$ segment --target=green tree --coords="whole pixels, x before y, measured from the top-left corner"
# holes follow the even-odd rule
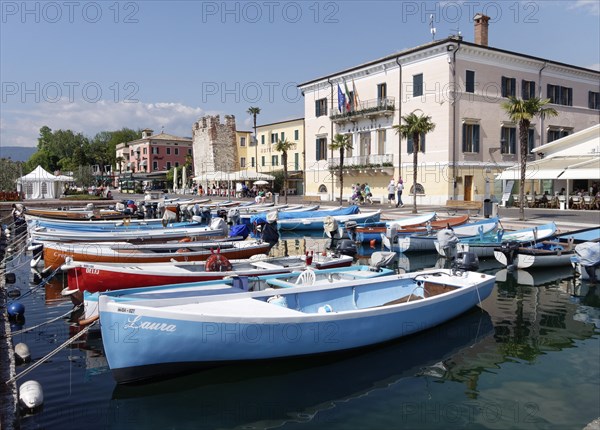
[[[400,134],[402,138],[412,138],[413,144],[413,213],[417,214],[417,200],[416,196],[417,192],[417,180],[418,176],[417,172],[418,160],[418,153],[421,149],[420,144],[420,136],[431,132],[435,129],[435,125],[431,120],[431,116],[427,116],[422,112],[419,116],[414,111],[401,117],[403,124],[393,126],[397,134]]]
[[[261,111],[262,110],[258,107],[250,107],[247,111],[248,114],[252,116],[253,120],[254,135],[255,145],[255,167],[257,172],[259,171],[258,168],[258,151],[257,128],[257,115],[259,115]]]
[[[275,150],[282,153],[282,160],[284,176],[284,185],[285,203],[288,204],[288,151],[295,145],[286,139],[288,138],[282,140],[278,140],[274,147]]]
[[[340,206],[343,205],[343,194],[344,178],[343,174],[344,156],[346,151],[353,148],[352,141],[351,143],[350,135],[344,135],[339,133],[334,136],[331,144],[329,146],[330,149],[334,151],[338,150],[340,155],[339,169],[340,191]]]
[[[510,120],[518,124],[519,132],[520,162],[520,178],[519,201],[519,208],[520,220],[525,220],[524,203],[524,192],[528,150],[528,132],[531,122],[534,117],[538,117],[542,119],[546,117],[553,117],[559,115],[555,108],[545,107],[550,101],[550,99],[542,99],[535,97],[524,100],[513,97],[509,97],[509,101],[501,103],[502,108],[508,115]]]

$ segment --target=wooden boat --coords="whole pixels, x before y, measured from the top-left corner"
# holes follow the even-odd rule
[[[496,260],[505,266],[514,268],[523,269],[542,267],[571,266],[571,256],[575,255],[575,244],[586,242],[600,241],[600,227],[594,227],[574,231],[557,235],[550,239],[536,242],[532,244],[525,244],[517,242],[503,242],[501,246],[494,249],[494,256]]]
[[[85,209],[75,209],[67,210],[34,208],[27,208],[27,214],[39,217],[55,219],[87,221],[92,220],[100,220],[121,219],[127,216],[123,212],[105,209],[95,209],[91,210]]]
[[[360,210],[358,206],[353,205],[348,207],[329,210],[303,211],[283,212],[278,213],[278,226],[280,230],[312,230],[317,229],[322,230],[324,221],[327,216],[341,217],[344,216],[358,214]],[[267,213],[263,213],[252,216],[249,221],[251,225],[263,224],[267,222]],[[380,216],[380,211],[377,215],[374,211],[372,214],[376,216]]]
[[[324,230],[324,225],[328,217],[332,217],[336,221],[338,225],[343,225],[348,222],[353,222],[359,225],[375,222],[380,220],[381,210],[365,212],[355,214],[337,215],[331,215],[323,217],[319,217],[301,218],[278,220],[278,225],[279,229],[284,231],[305,230]],[[307,212],[301,212],[306,216]]]
[[[431,230],[426,233],[411,233],[403,235],[398,234],[392,237],[385,235],[381,235],[383,244],[387,249],[397,252],[412,252],[435,251],[435,242],[437,239],[437,231]],[[483,237],[496,229],[499,221],[498,218],[488,218],[473,223],[463,224],[453,228],[456,235],[463,238],[478,237]]]
[[[46,219],[38,217],[27,217],[29,229],[34,229],[38,227],[42,227],[49,231],[69,231],[100,232],[107,231],[114,232],[136,230],[144,230],[172,228],[199,227],[199,219],[190,221],[180,222],[169,222],[165,223],[162,219],[136,219],[126,218],[118,220],[91,221],[87,222],[67,220]]]
[[[405,234],[425,232],[429,229],[436,230],[450,226],[452,227],[464,224],[469,221],[469,216],[465,215],[444,219],[433,219],[437,214],[432,213],[433,217],[427,218],[432,214],[404,219],[400,222],[395,221],[386,223],[385,225],[363,226],[357,226],[355,237],[357,242],[369,242],[372,240],[381,241],[381,234],[386,234],[388,229],[395,230],[397,234]]]
[[[224,220],[220,218],[212,219],[210,226],[206,226],[198,223],[189,224],[184,227],[153,228],[121,229],[94,231],[86,231],[53,229],[44,227],[37,227],[30,230],[30,237],[35,241],[80,242],[104,242],[125,241],[134,243],[141,242],[147,243],[188,238],[217,238],[226,236],[228,232],[228,228]]]
[[[304,267],[303,270],[251,277],[241,276],[226,277],[218,280],[177,284],[171,284],[140,288],[122,289],[119,297],[137,298],[141,297],[166,298],[179,297],[183,295],[190,296],[238,293],[242,291],[258,291],[272,288],[271,282],[278,279],[290,285],[313,283],[333,283],[343,280],[362,280],[376,277],[392,275],[394,271],[386,268],[359,265],[327,269],[314,269]],[[98,303],[100,295],[108,293],[83,291],[84,317],[79,324],[84,325],[98,318]],[[74,290],[69,290],[64,293],[70,296]]]
[[[363,279],[332,279],[318,280],[311,276],[301,276],[315,280],[311,285],[299,285],[280,279],[267,280],[267,284],[279,290],[247,291],[227,285],[214,295],[181,291],[165,296],[158,294],[153,295],[124,296],[121,291],[100,294],[99,311],[105,355],[117,383],[126,383],[229,362],[269,359],[336,352],[373,345],[415,333],[448,321],[480,303],[490,296],[496,277],[474,272],[453,272],[449,270],[431,271]],[[134,335],[136,342],[114,342],[115,331],[126,338]]]
[[[268,243],[253,240],[249,241],[220,242],[208,241],[162,244],[134,244],[123,242],[90,243],[80,242],[45,242],[43,250],[44,264],[46,269],[59,269],[65,262],[66,258],[81,262],[126,263],[130,264],[184,261],[205,261],[217,248],[227,259],[241,259],[248,258],[256,254],[267,253],[271,247]]]
[[[137,264],[80,262],[76,261],[66,263],[60,268],[67,273],[68,285],[69,290],[77,289],[83,291],[94,292],[171,284],[175,284],[215,280],[230,276],[257,276],[300,271],[307,267],[307,260],[310,261],[309,266],[315,269],[326,269],[349,266],[353,263],[353,258],[345,255],[316,255],[308,257],[302,256],[274,257],[270,258],[260,254],[244,260],[218,260],[218,264],[209,264],[205,261],[192,262]]]
[[[462,238],[456,245],[457,252],[472,252],[480,258],[493,257],[495,248],[501,245],[503,241],[515,241],[523,243],[530,242],[534,242],[552,237],[556,233],[557,227],[554,221],[546,224],[518,230],[510,232],[506,232],[503,230],[498,230],[497,234],[486,237],[482,239],[480,237]]]

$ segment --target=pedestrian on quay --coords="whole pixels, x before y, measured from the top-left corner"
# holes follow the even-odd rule
[[[395,179],[391,179],[389,184],[387,188],[388,192],[388,207],[392,208],[392,201],[395,201],[396,188],[396,184],[394,180]]]
[[[404,205],[402,201],[402,195],[404,187],[402,177],[400,177],[397,184],[396,188],[397,192],[397,197],[396,208],[399,207],[404,207]]]

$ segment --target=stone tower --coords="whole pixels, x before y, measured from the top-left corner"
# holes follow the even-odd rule
[[[225,115],[225,123],[221,123],[219,115],[201,117],[198,121],[193,124],[192,132],[194,159],[194,165],[196,174],[210,173],[219,171],[226,172],[230,172],[238,170],[238,157],[236,139],[236,127],[234,115]]]

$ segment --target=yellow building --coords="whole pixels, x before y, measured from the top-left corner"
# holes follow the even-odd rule
[[[304,195],[304,172],[305,168],[304,143],[304,118],[300,118],[268,124],[257,126],[257,138],[256,147],[252,146],[248,150],[247,156],[250,161],[248,170],[256,168],[257,172],[271,174],[274,172],[283,170],[282,159],[282,153],[275,150],[276,143],[281,140],[286,140],[292,143],[292,149],[287,153],[288,158],[287,165],[290,194]]]
[[[243,170],[256,171],[255,167],[250,165],[250,161],[248,156],[251,149],[250,147],[252,140],[252,131],[236,131],[236,138],[238,158],[237,166],[237,170]]]

